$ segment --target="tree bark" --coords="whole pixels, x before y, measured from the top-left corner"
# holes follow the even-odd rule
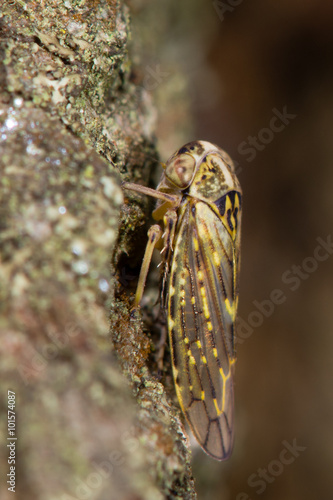
[[[120,185],[121,173],[129,180],[147,178],[155,155],[152,124],[153,110],[143,88],[133,82],[128,52],[129,16],[124,2],[116,0],[86,0],[27,2],[18,0],[3,2],[0,15],[0,220],[1,372],[2,428],[5,439],[1,447],[1,471],[12,474],[19,499],[130,499],[195,498],[187,441],[179,415],[164,387],[153,374],[149,353],[151,346],[139,320],[130,318],[130,300],[119,292],[123,275],[117,264],[119,257],[130,252],[133,236],[147,214],[137,205],[124,206],[124,197]],[[0,493],[2,499],[11,498],[10,484],[2,479]],[[8,402],[15,417],[8,433],[7,416]],[[15,457],[12,470],[8,460],[11,441]]]

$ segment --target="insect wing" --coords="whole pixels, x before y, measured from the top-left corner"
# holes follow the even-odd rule
[[[237,303],[238,234],[233,239],[222,221],[223,217],[214,212],[207,203],[189,198],[184,205],[180,213],[171,266],[168,295],[168,325],[176,390],[181,407],[192,430],[198,441],[206,453],[219,460],[227,459],[231,452],[233,441],[233,365],[235,360],[234,349],[234,325]]]

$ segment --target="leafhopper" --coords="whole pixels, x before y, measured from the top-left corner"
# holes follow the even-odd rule
[[[180,406],[189,425],[199,444],[206,453],[217,460],[225,460],[230,456],[233,444],[234,397],[233,378],[235,359],[235,324],[238,301],[238,285],[240,258],[241,188],[230,157],[220,147],[205,141],[195,141],[185,145],[173,154],[165,164],[161,180],[156,190],[130,183],[124,183],[124,188],[157,198],[157,204],[152,217],[163,224],[164,232],[157,223],[148,230],[148,241],[143,261],[134,303],[135,308],[140,304],[154,247],[161,238],[164,242],[162,253],[164,266],[162,284],[161,301],[166,313],[175,386]]]

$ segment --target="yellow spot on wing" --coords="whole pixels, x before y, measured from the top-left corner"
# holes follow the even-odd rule
[[[221,368],[219,369],[220,373],[221,377],[222,377],[223,381],[225,381],[229,378],[230,374],[230,371],[227,376],[224,373],[223,369]]]
[[[234,204],[235,208],[239,208],[240,206],[239,202],[239,198],[238,193],[235,193],[235,195]]]
[[[205,364],[207,364],[207,360],[205,356],[202,356],[202,362]]]
[[[228,298],[225,299],[225,304],[227,312],[228,312],[232,319],[233,321],[235,318],[235,308],[233,304],[232,306]]]
[[[196,340],[196,343],[199,349],[203,348],[202,347],[202,345],[199,339],[197,342]]]
[[[219,409],[218,404],[216,398],[215,398],[213,399],[215,408],[218,416],[220,416],[223,412],[224,411]]]
[[[222,396],[222,408],[221,413],[224,412],[225,404],[226,385],[227,380],[230,378],[230,370],[227,375],[225,375],[223,370],[221,367],[219,370],[223,381]]]
[[[205,398],[205,392],[203,391],[201,391],[201,400],[204,400]]]
[[[168,321],[168,325],[170,329],[173,329],[175,325],[175,323],[169,316]]]
[[[202,302],[204,314],[206,319],[209,319],[210,317],[208,306],[208,304],[206,296],[206,292],[204,287],[201,287],[200,292],[201,290]]]
[[[232,205],[230,197],[227,194],[226,199],[225,212],[226,212],[230,209],[232,209]]]
[[[213,348],[213,354],[215,358],[218,358],[218,353],[216,348]]]
[[[176,383],[175,382],[175,387],[179,403],[180,403],[181,408],[183,412],[184,414],[185,412],[185,410],[183,402],[181,390],[180,386]]]
[[[220,259],[217,251],[216,250],[213,254],[213,257],[215,265],[219,266],[220,264]]]

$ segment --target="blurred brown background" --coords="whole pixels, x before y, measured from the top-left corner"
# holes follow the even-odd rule
[[[236,380],[236,438],[232,458],[226,463],[214,462],[198,450],[193,456],[195,478],[200,499],[234,499],[307,500],[333,498],[333,425],[332,368],[333,250],[329,245],[333,239],[333,172],[333,3],[328,0],[314,1],[230,0],[225,2],[190,0],[157,2],[133,0],[129,3],[132,14],[134,49],[143,85],[155,100],[157,111],[157,137],[162,161],[188,140],[203,139],[217,143],[230,154],[238,165],[239,177],[243,190],[243,226],[240,315],[243,321],[240,331]],[[258,303],[264,303],[267,317],[258,311]],[[292,455],[286,442],[297,447]],[[316,250],[320,241],[328,242],[322,249]]]

